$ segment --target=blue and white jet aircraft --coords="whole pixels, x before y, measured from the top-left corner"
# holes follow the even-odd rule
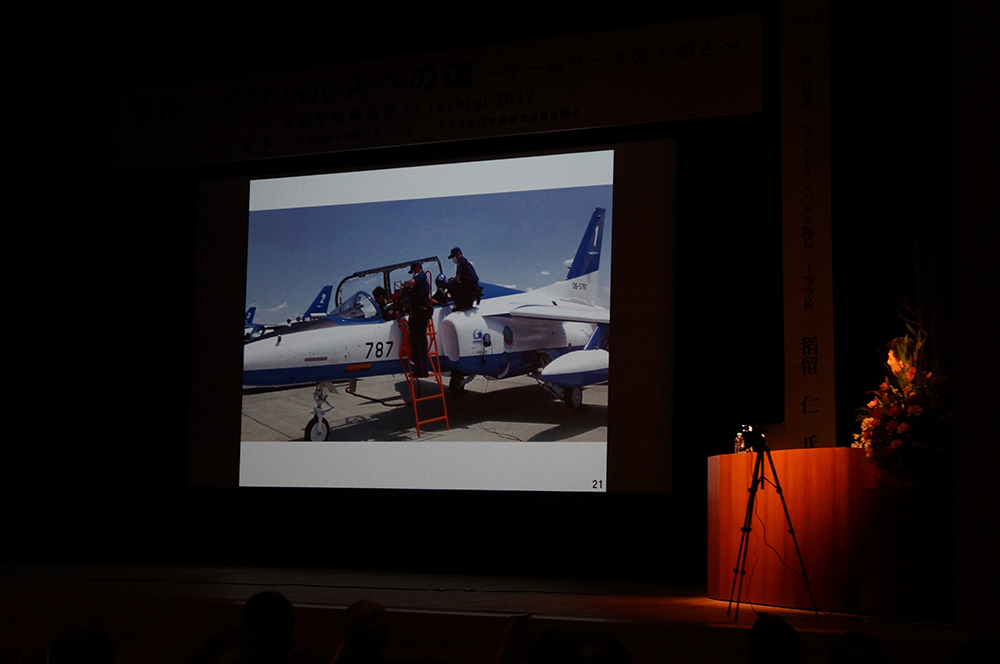
[[[256,307],[250,307],[245,314],[245,331],[244,341],[247,342],[258,338],[266,332],[271,330],[287,328],[292,325],[297,325],[310,320],[325,317],[329,307],[333,286],[325,285],[306,311],[294,321],[289,319],[285,323],[273,324],[257,324],[253,323]]]
[[[263,326],[252,323],[255,316],[256,307],[252,305],[245,313],[245,339],[249,339],[249,335],[256,329]]]
[[[586,355],[583,365],[556,372],[556,380],[546,381],[540,372],[560,357],[578,352],[605,354],[603,380],[606,380],[606,352],[595,346],[610,322],[610,310],[596,305],[605,209],[595,209],[565,280],[539,289],[482,299],[479,305],[469,310],[453,311],[450,305],[434,307],[433,320],[437,331],[442,370],[450,371],[450,391],[457,394],[477,375],[498,379],[530,374],[569,405],[577,408],[582,400],[580,387],[594,383],[593,374],[576,381],[571,374],[595,369],[594,355]],[[324,440],[330,428],[323,415],[331,409],[322,407],[334,382],[373,376],[403,373],[399,357],[403,331],[397,321],[385,321],[371,294],[359,290],[326,316],[281,329],[268,331],[244,345],[244,388],[275,388],[315,384],[313,417],[306,427],[307,440]]]

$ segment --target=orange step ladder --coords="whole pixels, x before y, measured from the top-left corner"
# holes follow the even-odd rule
[[[428,321],[427,327],[428,349],[428,355],[430,362],[429,377],[435,377],[437,384],[438,392],[427,396],[417,397],[414,388],[414,379],[411,372],[412,349],[410,345],[408,321],[402,318],[397,321],[401,329],[402,335],[402,342],[399,356],[410,391],[414,412],[417,435],[421,437],[421,425],[441,421],[445,421],[446,429],[450,430],[437,341],[437,335],[432,316]],[[418,404],[440,399],[443,410],[443,415],[424,420],[420,419]]]

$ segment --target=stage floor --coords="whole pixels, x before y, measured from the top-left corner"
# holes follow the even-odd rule
[[[841,632],[858,631],[876,635],[886,643],[892,661],[943,662],[962,638],[950,625],[903,622],[877,618],[802,611],[741,603],[738,622],[726,614],[728,602],[707,599],[704,587],[592,580],[271,568],[121,563],[68,563],[0,562],[0,649],[2,662],[34,662],[62,625],[86,620],[107,626],[119,645],[118,664],[134,661],[185,661],[199,644],[216,632],[238,625],[242,602],[259,591],[274,590],[283,593],[295,606],[300,645],[332,655],[340,638],[340,612],[359,599],[375,599],[389,609],[398,657],[409,661],[485,663],[499,662],[511,644],[511,622],[515,617],[526,642],[551,627],[608,633],[626,645],[636,662],[746,662],[747,633],[760,611],[785,618],[802,636],[804,662],[822,662],[826,648]]]

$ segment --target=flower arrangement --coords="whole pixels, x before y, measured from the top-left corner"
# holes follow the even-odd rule
[[[927,485],[950,468],[951,451],[950,384],[946,377],[928,370],[925,356],[926,334],[918,324],[907,323],[908,335],[890,341],[886,364],[886,378],[878,390],[869,392],[871,399],[864,408],[858,409],[861,433],[855,433],[853,447],[862,448],[882,472],[884,482]]]

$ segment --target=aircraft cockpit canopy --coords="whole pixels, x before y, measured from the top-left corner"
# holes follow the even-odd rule
[[[371,319],[382,319],[379,308],[370,294],[364,291],[359,291],[348,298],[331,312],[329,316],[350,319],[366,320]]]

